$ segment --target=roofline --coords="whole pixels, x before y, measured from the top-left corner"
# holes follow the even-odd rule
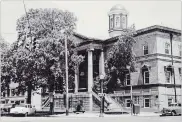
[[[137,36],[142,34],[145,33],[152,31],[156,31],[155,30],[167,33],[171,33],[177,35],[181,35],[181,30],[168,27],[164,26],[156,25],[152,25],[154,26],[151,26],[137,30],[135,35],[133,36]]]
[[[137,30],[136,31],[136,35],[135,33],[134,37],[147,33],[149,33],[155,31],[160,31],[166,33],[171,33],[176,35],[181,36],[181,30],[171,28],[163,26],[157,25],[153,25],[155,26],[151,26]],[[114,41],[114,40],[118,39],[119,36],[115,36],[117,37],[112,37],[108,39],[107,39],[104,41],[109,43],[110,41]]]
[[[104,40],[96,38],[88,37],[78,33],[74,32],[73,35],[79,38],[89,41],[104,41]]]

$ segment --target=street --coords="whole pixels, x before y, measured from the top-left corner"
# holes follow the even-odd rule
[[[81,122],[85,122],[89,120],[89,121],[91,120],[95,122],[101,122],[99,121],[110,122],[143,122],[181,122],[182,117],[180,116],[168,116],[164,117],[156,116],[130,116],[112,115],[108,115],[102,118],[97,116],[85,116],[79,117],[69,115],[71,116],[68,116],[63,115],[61,116],[43,117],[1,117],[1,121],[4,122],[52,122],[61,122],[68,121]]]

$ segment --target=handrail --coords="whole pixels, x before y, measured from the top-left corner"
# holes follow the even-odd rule
[[[108,95],[105,96],[109,97],[116,105],[117,103],[117,106],[121,108],[122,109],[123,109],[122,105],[121,105],[114,99]]]
[[[98,96],[98,94],[92,90],[92,94],[98,100],[101,101],[100,97]],[[107,109],[109,103],[108,103],[108,101],[104,100],[105,103],[106,103],[106,104],[104,104]],[[107,105],[106,105],[107,104]]]
[[[42,103],[42,107],[45,107],[49,102],[50,100],[48,96],[47,99]]]

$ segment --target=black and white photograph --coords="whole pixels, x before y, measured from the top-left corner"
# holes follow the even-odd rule
[[[177,122],[181,122],[182,118],[181,112],[182,112],[182,63],[181,16],[182,4],[181,0],[150,0],[146,1],[132,0],[40,0],[0,0],[0,86],[0,122],[60,122],[69,121],[82,122],[91,121],[98,122],[102,121],[107,122]]]

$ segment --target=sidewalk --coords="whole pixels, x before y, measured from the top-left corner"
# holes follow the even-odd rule
[[[70,117],[77,118],[78,116],[78,118],[93,117],[99,117],[100,113],[81,113],[79,114],[71,113],[67,116],[66,115],[66,114],[51,115],[49,116],[53,117]],[[152,116],[150,117],[154,116],[158,116],[161,114],[157,113],[145,112],[141,112],[141,113],[137,115],[133,115],[132,117],[137,117],[137,116],[141,117],[144,116],[142,117]],[[131,114],[104,114],[104,117],[131,117]]]

